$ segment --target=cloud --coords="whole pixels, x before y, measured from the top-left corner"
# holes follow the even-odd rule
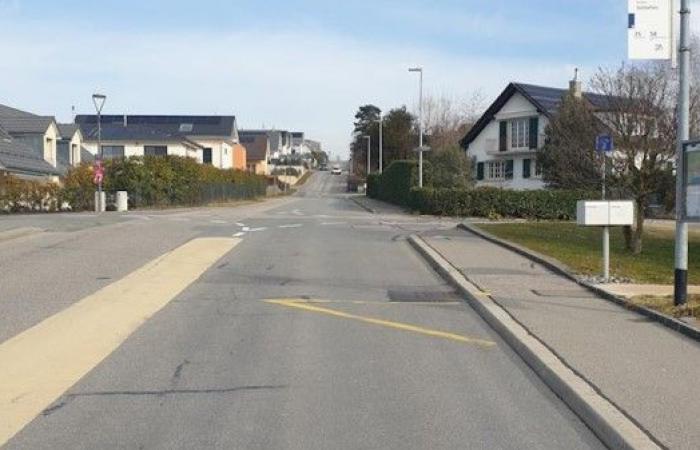
[[[62,120],[69,120],[70,106],[75,104],[78,112],[91,112],[90,94],[98,89],[108,95],[105,113],[236,114],[241,127],[274,127],[305,131],[308,137],[321,140],[328,151],[346,154],[355,110],[363,103],[375,103],[383,109],[416,102],[417,82],[415,75],[407,73],[407,67],[418,64],[425,68],[425,88],[428,93],[466,94],[480,89],[490,101],[511,79],[563,87],[571,75],[576,61],[564,62],[531,57],[513,58],[506,61],[480,56],[459,56],[426,47],[407,47],[363,41],[312,30],[277,33],[255,29],[214,32],[202,32],[183,30],[126,33],[82,28],[74,31],[36,24],[32,26],[0,26],[0,42],[5,43],[0,68],[0,102],[44,114],[55,114]],[[583,68],[584,74],[594,69]]]

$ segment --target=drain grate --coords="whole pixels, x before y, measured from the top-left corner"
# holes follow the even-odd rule
[[[459,299],[458,295],[453,291],[422,291],[393,289],[386,292],[391,302],[404,302],[408,303],[412,302],[433,303],[445,303],[458,301]]]

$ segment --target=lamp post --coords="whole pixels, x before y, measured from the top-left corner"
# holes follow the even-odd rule
[[[423,67],[414,67],[407,70],[410,72],[415,72],[419,73],[419,145],[418,149],[419,159],[419,174],[418,187],[421,188],[423,187],[423,150],[424,152],[423,143],[423,122],[422,118],[423,102]]]
[[[380,110],[379,117],[379,161],[378,170],[381,175],[383,168],[383,120],[381,111]]]
[[[98,152],[97,153],[99,166],[102,167],[103,157],[103,153],[101,143],[101,112],[107,97],[102,94],[96,93],[92,95],[93,103],[96,109],[97,115],[98,148]],[[102,178],[101,175],[98,179],[98,200],[95,205],[97,212],[102,212],[104,209],[102,182]]]
[[[366,173],[367,177],[370,174],[371,170],[371,136],[369,135],[363,135],[362,137],[367,140],[367,169]]]

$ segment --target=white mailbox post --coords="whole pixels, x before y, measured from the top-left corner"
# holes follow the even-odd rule
[[[603,277],[605,282],[609,281],[609,226],[623,226],[632,225],[634,221],[634,203],[631,201],[577,201],[577,224],[584,226],[598,226],[603,228]]]

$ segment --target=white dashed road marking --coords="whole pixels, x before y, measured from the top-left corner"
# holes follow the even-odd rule
[[[234,234],[231,236],[236,237],[240,237],[246,234],[243,232],[238,232]]]
[[[280,225],[279,228],[297,228],[302,226],[302,224],[290,224],[286,225]]]

